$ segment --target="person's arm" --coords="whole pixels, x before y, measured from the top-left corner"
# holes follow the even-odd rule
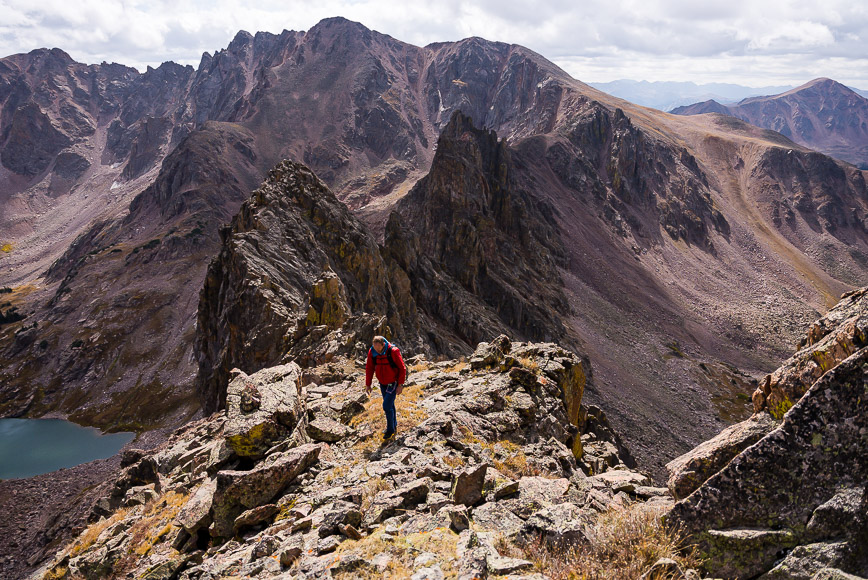
[[[369,395],[371,391],[371,386],[374,373],[374,368],[373,359],[369,348],[367,353],[366,368],[366,391]]]
[[[393,351],[395,362],[398,368],[399,373],[398,380],[398,385],[400,386],[404,384],[407,376],[407,369],[401,353],[398,348],[394,348]]]

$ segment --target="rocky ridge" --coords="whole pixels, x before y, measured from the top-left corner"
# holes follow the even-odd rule
[[[653,513],[672,505],[665,489],[649,487],[649,478],[628,468],[633,462],[599,409],[582,406],[587,371],[577,356],[553,344],[511,342],[504,336],[479,345],[468,364],[453,360],[433,364],[420,355],[410,360],[411,376],[399,401],[399,436],[391,443],[379,445],[379,401],[364,394],[363,362],[341,357],[305,371],[292,362],[248,375],[237,371],[229,384],[225,410],[181,428],[156,450],[126,452],[119,477],[91,513],[92,524],[34,578],[99,577],[117,573],[149,578],[277,577],[318,578],[387,573],[401,577],[496,577],[530,573],[534,563],[507,555],[506,546],[539,539],[552,547],[584,541],[598,513],[640,498]]]
[[[759,577],[808,579],[823,577],[825,568],[837,568],[851,574],[868,575],[868,494],[864,485],[868,478],[868,406],[868,352],[864,331],[868,301],[868,288],[847,294],[830,312],[809,328],[797,353],[763,381],[754,394],[755,415],[670,463],[669,489],[679,501],[668,516],[671,523],[692,534],[707,558],[706,571],[722,576],[743,579]]]

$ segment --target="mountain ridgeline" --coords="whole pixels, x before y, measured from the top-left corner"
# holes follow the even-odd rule
[[[707,113],[716,113],[732,116],[757,126],[777,131],[797,143],[851,163],[868,170],[868,99],[845,86],[830,79],[820,78],[786,92],[770,96],[749,97],[736,104],[724,105],[712,100],[674,108],[671,113],[682,115],[693,115]]]
[[[475,38],[417,48],[340,18],[324,20],[306,32],[239,34],[226,49],[204,57],[196,69],[168,63],[140,74],[122,65],[82,65],[55,48],[0,60],[0,227],[4,233],[0,285],[12,288],[7,300],[25,319],[0,326],[0,415],[36,417],[54,411],[103,428],[144,430],[180,424],[198,413],[222,408],[233,367],[248,373],[288,360],[317,365],[339,354],[358,354],[374,333],[389,334],[409,354],[467,356],[478,343],[504,333],[516,340],[555,341],[580,353],[594,373],[584,396],[606,412],[648,469],[660,476],[667,460],[749,414],[754,381],[775,366],[807,323],[852,287],[868,284],[868,203],[864,172],[729,116],[676,116],[645,109],[594,90],[526,48]]]

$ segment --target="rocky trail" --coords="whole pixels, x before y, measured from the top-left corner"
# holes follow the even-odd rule
[[[410,380],[398,400],[399,434],[395,440],[382,444],[380,399],[364,394],[362,363],[343,358],[303,371],[294,362],[248,375],[237,371],[228,388],[226,410],[180,429],[155,451],[126,451],[121,473],[107,497],[100,499],[91,515],[92,525],[36,577],[216,578],[221,577],[411,577],[540,577],[541,562],[526,559],[533,549],[567,549],[589,535],[600,515],[641,503],[633,517],[649,526],[673,504],[667,488],[653,487],[646,476],[630,469],[636,464],[600,409],[580,405],[586,379],[580,358],[552,344],[512,343],[503,335],[491,344],[482,343],[469,361],[430,362],[420,355],[410,360]],[[630,565],[641,567],[652,564],[646,555]]]

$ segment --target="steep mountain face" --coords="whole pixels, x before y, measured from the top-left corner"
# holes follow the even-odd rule
[[[39,413],[55,408],[82,422],[138,429],[187,418],[199,406],[193,391],[177,386],[190,383],[197,369],[190,350],[194,339],[198,295],[209,259],[219,250],[218,228],[233,216],[256,183],[254,136],[239,126],[223,123],[208,123],[182,141],[164,162],[156,181],[133,200],[126,218],[99,222],[81,235],[64,255],[46,271],[41,308],[8,335],[1,354],[4,395],[2,407],[5,414]]]
[[[820,78],[787,92],[772,96],[747,98],[734,105],[723,105],[713,100],[673,109],[672,114],[693,115],[707,113],[720,113],[736,117],[757,126],[777,131],[799,144],[849,162],[864,169],[868,168],[868,100],[847,87],[830,79]]]
[[[389,273],[374,239],[313,173],[304,166],[286,161],[271,171],[267,180],[242,207],[230,226],[222,231],[223,249],[210,266],[200,300],[197,330],[197,349],[199,360],[199,391],[206,413],[225,406],[230,373],[236,366],[251,372],[278,363],[289,350],[330,344],[324,337],[329,331],[348,331],[340,346],[355,349],[360,340],[362,352],[375,331],[406,336],[415,334],[415,312],[402,321],[388,278]],[[298,362],[326,362],[310,352]],[[368,332],[357,337],[349,329],[357,325]],[[328,359],[338,353],[330,350]]]

